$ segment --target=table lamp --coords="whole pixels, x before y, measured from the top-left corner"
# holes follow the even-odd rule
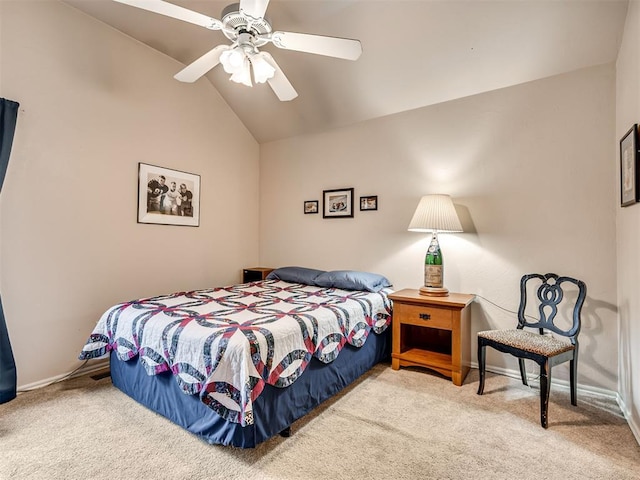
[[[446,296],[450,293],[443,285],[443,258],[438,241],[438,232],[464,232],[450,196],[442,194],[430,194],[422,197],[411,220],[408,230],[415,232],[432,232],[432,238],[425,257],[424,286],[419,289],[420,294],[432,296]]]

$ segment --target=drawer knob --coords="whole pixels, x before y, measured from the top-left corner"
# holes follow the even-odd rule
[[[425,320],[429,320],[431,319],[431,315],[426,313],[420,313],[419,316],[420,319]]]

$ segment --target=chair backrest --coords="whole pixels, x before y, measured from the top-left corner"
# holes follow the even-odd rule
[[[570,277],[548,273],[544,275],[535,273],[524,275],[521,280],[520,287],[521,296],[518,314],[518,328],[522,330],[523,327],[538,328],[541,335],[546,329],[555,333],[570,338],[573,344],[580,330],[581,311],[586,295],[586,286],[584,282]],[[565,296],[563,288],[563,283],[571,283],[577,287],[577,296],[572,306],[571,323],[568,329],[562,328],[555,323],[557,318],[558,310]],[[537,321],[531,321],[525,313],[528,300],[528,290],[535,286],[538,281],[540,284],[535,291],[536,295],[538,315]]]

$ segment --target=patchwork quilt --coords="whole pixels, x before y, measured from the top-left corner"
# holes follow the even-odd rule
[[[220,288],[176,293],[126,302],[114,306],[103,314],[80,354],[79,359],[99,358],[113,351],[120,360],[126,361],[138,356],[150,376],[170,370],[184,393],[198,395],[202,402],[228,421],[248,426],[253,423],[252,404],[267,384],[284,388],[295,381],[303,372],[313,356],[325,363],[332,362],[347,343],[356,347],[362,346],[371,332],[382,333],[391,322],[391,303],[388,298],[389,288],[376,293],[325,288],[274,280],[268,280]]]

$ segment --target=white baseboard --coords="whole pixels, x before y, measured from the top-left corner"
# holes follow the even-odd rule
[[[74,371],[34,382],[29,384],[18,386],[18,394],[44,387],[63,380],[80,376],[97,371],[109,368],[109,358],[103,358],[105,359],[92,360],[82,365]]]
[[[626,405],[623,399],[617,394],[617,402],[627,422],[639,445],[640,445],[640,425],[638,419],[634,418],[630,410]]]
[[[69,378],[85,375],[93,372],[102,370],[109,369],[109,357],[101,359],[93,360],[85,365],[76,370]]]
[[[619,404],[619,396],[617,392],[599,387],[587,386],[578,384],[577,391],[585,394],[608,399],[613,401]],[[506,369],[487,365],[486,367],[486,371],[510,377],[519,380],[521,379],[520,372],[519,370]],[[563,389],[570,391],[570,385],[568,381],[555,379],[552,378],[551,386]],[[535,385],[539,385],[537,374],[534,378],[528,376],[528,383]],[[471,362],[471,368],[478,368],[477,362]]]

